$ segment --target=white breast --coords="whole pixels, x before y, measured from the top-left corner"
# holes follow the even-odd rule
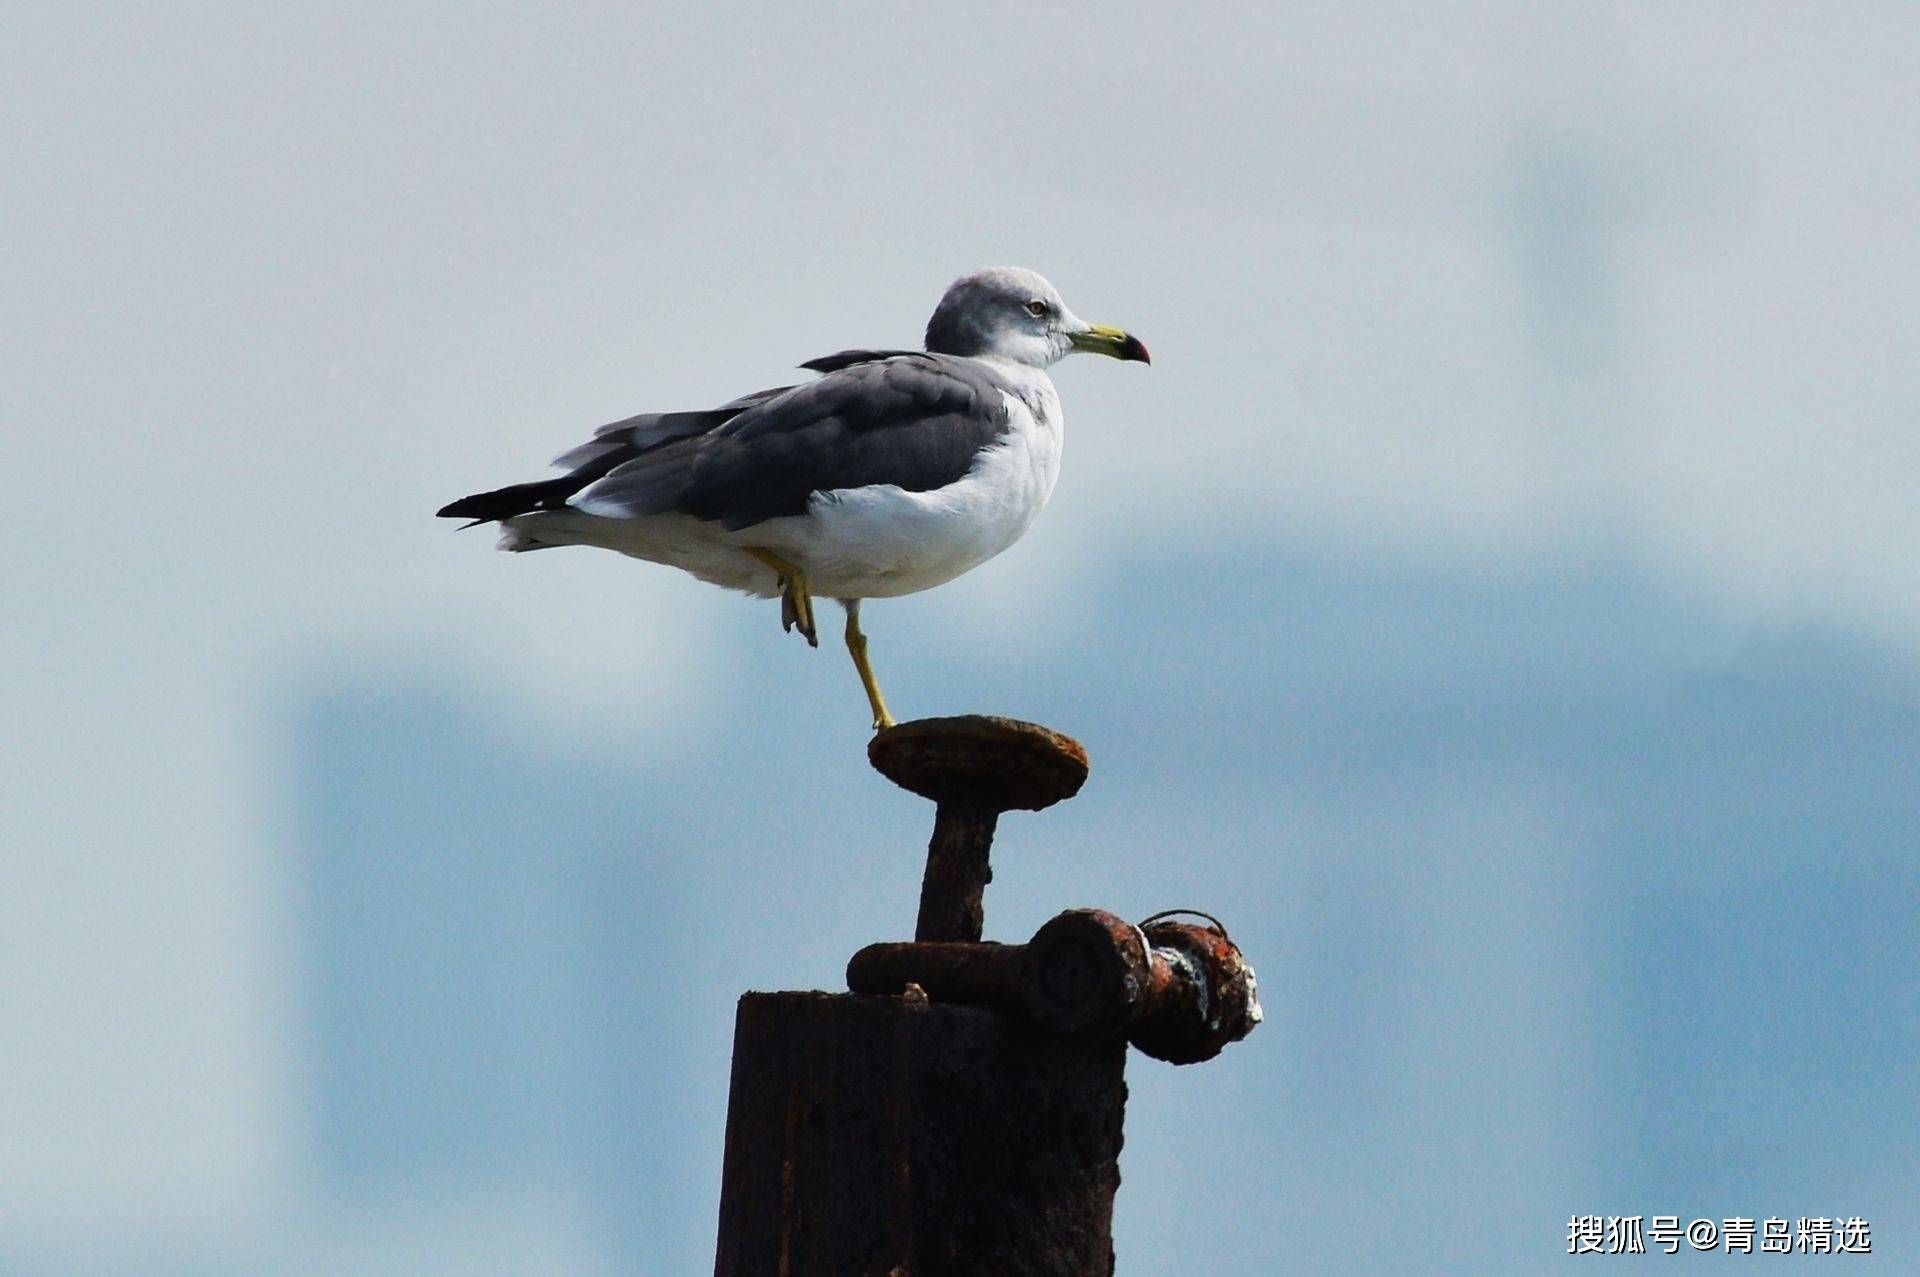
[[[828,597],[857,598],[901,596],[946,583],[1009,547],[1027,530],[1051,494],[1059,472],[1063,422],[1057,393],[1043,371],[1017,366],[1014,392],[1007,395],[1008,433],[999,443],[982,451],[967,474],[954,484],[929,492],[908,492],[891,484],[816,493],[806,516],[775,520],[752,529],[760,539],[807,568],[814,592]]]

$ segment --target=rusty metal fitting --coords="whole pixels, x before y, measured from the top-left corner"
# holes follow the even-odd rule
[[[1152,982],[1147,993],[1144,1012],[1129,1030],[1129,1042],[1147,1055],[1175,1064],[1199,1063],[1213,1058],[1229,1043],[1245,1038],[1262,1020],[1255,973],[1218,920],[1194,910],[1176,910],[1150,917],[1138,928],[1152,952]],[[1208,919],[1208,927],[1173,921],[1176,914],[1194,914]]]
[[[909,984],[919,985],[928,998],[935,1001],[998,1006],[1020,1006],[1022,969],[1026,946],[984,942],[890,942],[867,945],[850,959],[846,975],[850,993],[891,996],[901,994]]]
[[[1062,1036],[1095,1038],[1123,1031],[1140,1016],[1153,983],[1150,952],[1141,931],[1120,917],[1098,909],[1079,909],[1063,912],[1043,925],[1023,949],[1020,977],[1022,1006],[1037,1025]]]
[[[1085,748],[1069,737],[1036,724],[996,716],[972,715],[909,721],[878,732],[869,743],[868,756],[875,769],[901,787],[941,805],[957,804],[997,813],[1013,810],[1038,811],[1076,795],[1088,777],[1089,765]]]
[[[990,852],[1000,814],[1010,810],[1041,810],[1076,794],[1088,776],[1088,759],[1079,742],[1039,725],[999,717],[975,715],[912,721],[886,729],[873,736],[867,751],[872,765],[896,785],[936,802],[936,815],[923,878],[915,938],[924,942],[978,942],[983,935],[985,886],[991,881]]]
[[[1159,914],[1142,928],[1103,910],[1067,910],[1044,924],[1025,945],[963,942],[874,944],[863,949],[848,963],[848,988],[858,994],[896,995],[915,983],[933,1000],[992,1005],[1019,1011],[1048,1032],[1068,1037],[1099,1038],[1122,1032],[1146,1054],[1176,1064],[1199,1062],[1215,1057],[1226,1044],[1244,1037],[1260,1020],[1254,974],[1217,922],[1207,928],[1174,922]]]

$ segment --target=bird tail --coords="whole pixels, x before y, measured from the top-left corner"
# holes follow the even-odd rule
[[[520,521],[502,522],[497,550],[515,553],[548,548],[570,543],[564,540],[549,539],[540,535],[535,520]]]
[[[508,518],[500,521],[500,534],[496,549],[509,552],[519,552],[582,544],[606,544],[593,535],[593,526],[602,521],[568,508],[533,512]]]

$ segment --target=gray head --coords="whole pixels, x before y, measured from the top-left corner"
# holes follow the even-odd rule
[[[1145,344],[1119,329],[1085,323],[1069,311],[1053,286],[1037,273],[1021,268],[1000,266],[965,276],[951,284],[928,322],[925,345],[929,352],[967,356],[994,356],[1043,369],[1075,350],[1090,351],[1123,360],[1150,361]]]

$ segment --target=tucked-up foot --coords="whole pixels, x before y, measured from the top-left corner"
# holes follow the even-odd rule
[[[783,629],[790,632],[797,627],[810,646],[818,648],[818,641],[811,595],[803,573],[796,573],[781,577]]]
[[[772,551],[750,546],[745,552],[774,571],[781,591],[783,629],[789,633],[797,627],[812,647],[818,647],[811,592],[804,571]]]

